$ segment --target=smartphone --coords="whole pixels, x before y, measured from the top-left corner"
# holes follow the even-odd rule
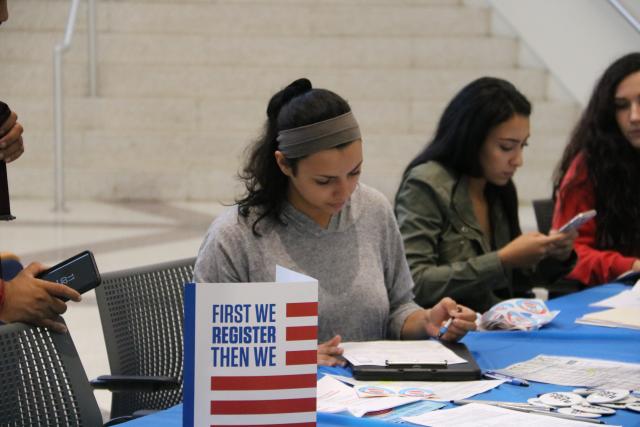
[[[101,283],[101,278],[92,252],[87,250],[59,263],[36,276],[37,278],[66,285],[76,290],[81,294],[95,288]],[[69,299],[64,297],[58,297],[64,301]]]
[[[589,210],[578,214],[565,224],[557,231],[561,232],[565,232],[573,230],[579,228],[583,224],[595,217],[597,213],[596,210]]]

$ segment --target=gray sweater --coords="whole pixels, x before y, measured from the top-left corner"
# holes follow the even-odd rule
[[[357,341],[400,338],[401,329],[408,315],[421,308],[413,302],[412,281],[405,257],[401,237],[390,205],[383,195],[361,183],[341,212],[333,216],[327,229],[321,227],[311,219],[287,203],[281,215],[286,225],[264,218],[257,226],[262,237],[254,236],[251,229],[255,216],[250,214],[248,218],[238,215],[237,207],[230,208],[213,221],[201,246],[195,266],[194,279],[198,283],[253,282],[275,281],[275,264],[312,276],[319,281],[319,343],[339,333],[345,341]]]

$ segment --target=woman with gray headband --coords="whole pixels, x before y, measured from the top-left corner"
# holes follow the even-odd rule
[[[341,364],[340,340],[353,341],[388,339],[416,339],[437,336],[440,326],[451,317],[455,317],[442,339],[456,340],[475,327],[475,313],[447,297],[430,309],[423,309],[413,302],[412,281],[405,257],[401,238],[389,203],[379,192],[358,182],[362,164],[362,141],[358,124],[347,102],[335,93],[324,89],[313,89],[308,79],[299,79],[274,95],[267,108],[267,121],[262,135],[249,149],[246,163],[240,176],[246,187],[246,192],[236,205],[214,220],[202,244],[195,267],[194,280],[198,282],[251,282],[274,281],[276,263],[315,278],[319,281],[319,334],[318,363],[328,365]]]

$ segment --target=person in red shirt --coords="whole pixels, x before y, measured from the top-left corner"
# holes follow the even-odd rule
[[[589,285],[601,284],[613,281],[622,274],[631,271],[640,271],[640,52],[634,52],[621,57],[608,67],[596,85],[590,100],[574,130],[554,175],[554,191],[555,205],[552,226],[557,229],[577,214],[586,210],[596,209],[598,215],[579,229],[579,235],[575,242],[578,261],[575,268],[567,277]]]

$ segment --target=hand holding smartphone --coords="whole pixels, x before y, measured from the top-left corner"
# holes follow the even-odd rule
[[[61,262],[37,275],[37,278],[66,285],[76,290],[82,294],[98,286],[101,282],[101,278],[91,251],[84,251],[66,260]],[[68,298],[60,297],[61,300],[68,301]]]
[[[585,211],[576,215],[569,221],[562,226],[558,231],[562,233],[563,232],[567,232],[579,228],[583,224],[595,217],[597,213],[596,210],[591,210]]]

